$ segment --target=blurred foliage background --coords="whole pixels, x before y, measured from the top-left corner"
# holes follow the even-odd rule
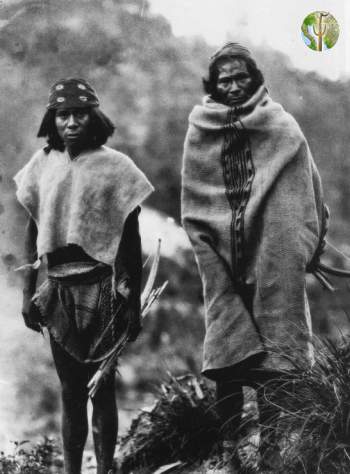
[[[178,38],[173,35],[169,24],[163,17],[152,15],[147,1],[136,0],[17,0],[1,6],[0,15],[0,91],[1,97],[0,120],[0,249],[2,276],[2,315],[4,322],[3,347],[7,354],[0,359],[1,376],[15,384],[14,395],[17,405],[15,412],[8,415],[19,417],[26,410],[25,422],[21,428],[25,436],[57,430],[58,388],[49,355],[21,325],[19,281],[13,270],[21,261],[24,213],[16,203],[12,178],[42,143],[35,138],[45,108],[49,86],[60,77],[77,76],[85,77],[97,88],[101,101],[101,107],[116,124],[116,132],[108,144],[130,155],[155,185],[156,191],[146,204],[161,214],[165,227],[169,216],[179,223],[181,158],[188,114],[202,96],[201,78],[205,75],[208,59],[215,49],[200,38]],[[348,122],[350,118],[350,81],[331,81],[312,73],[305,73],[292,67],[287,57],[270,49],[252,49],[263,72],[270,95],[296,117],[308,140],[323,180],[326,201],[331,210],[330,238],[346,253],[350,254],[349,222],[350,208]],[[146,330],[124,357],[121,368],[124,381],[119,389],[126,421],[135,408],[151,400],[149,392],[167,369],[179,374],[189,370],[199,373],[204,330],[200,281],[189,245],[181,243],[162,260],[159,280],[170,279],[169,287],[157,309],[145,322]],[[348,329],[349,286],[346,282],[337,284],[339,290],[333,295],[324,292],[310,276],[309,287],[316,331],[334,337]],[[173,225],[173,234],[183,242],[182,231]],[[28,422],[34,420],[44,420],[39,423]]]

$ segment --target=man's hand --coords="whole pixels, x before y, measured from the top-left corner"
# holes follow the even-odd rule
[[[135,341],[139,334],[142,328],[140,316],[140,310],[131,308],[126,313],[127,318],[130,320],[129,327],[129,332],[128,341],[131,342]],[[116,288],[116,293],[122,300],[126,306],[130,305],[132,299],[132,290],[130,286],[130,279],[125,271],[121,278],[120,276]]]
[[[31,329],[37,332],[41,332],[41,328],[39,323],[41,319],[41,315],[38,309],[32,300],[32,294],[25,292],[23,294],[22,313],[24,320],[26,326]]]

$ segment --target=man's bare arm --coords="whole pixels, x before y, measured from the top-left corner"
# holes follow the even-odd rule
[[[37,248],[36,244],[37,234],[37,227],[35,221],[30,216],[25,227],[24,250],[24,255],[26,263],[30,264],[34,263],[37,259]],[[24,271],[24,280],[23,293],[30,294],[32,297],[35,292],[38,273],[38,270],[33,268],[28,267]]]
[[[139,207],[133,210],[126,220],[122,237],[119,249],[122,265],[125,269],[130,279],[129,310],[130,308],[129,315],[132,318],[131,323],[130,340],[135,340],[141,329],[140,301],[142,270],[142,259],[141,240],[139,230],[138,216],[140,211]]]
[[[38,270],[34,268],[28,267],[23,270],[23,295],[22,314],[27,327],[38,332],[40,331],[40,327],[38,320],[39,313],[37,309],[34,305],[31,300],[36,290],[36,286],[38,274]],[[37,227],[34,220],[30,217],[25,227],[24,254],[26,263],[31,264],[37,260],[37,248],[36,244],[37,234]]]

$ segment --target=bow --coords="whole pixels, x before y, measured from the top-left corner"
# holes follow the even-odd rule
[[[130,322],[125,330],[118,339],[113,347],[108,354],[97,360],[94,362],[102,361],[97,371],[88,383],[89,395],[92,399],[94,397],[105,377],[116,364],[118,358],[128,343],[130,331]],[[154,302],[158,299],[165,289],[169,281],[165,281],[161,286],[154,288],[154,286],[159,266],[160,256],[161,241],[159,238],[157,249],[152,261],[152,263],[148,278],[141,296],[141,318],[143,319],[148,313]],[[99,345],[108,329],[121,309],[118,306],[116,313],[99,339],[94,349]],[[145,266],[148,262],[148,258],[144,265]]]

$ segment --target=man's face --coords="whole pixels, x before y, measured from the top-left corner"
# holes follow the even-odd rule
[[[66,146],[71,147],[81,146],[85,143],[88,136],[88,126],[90,122],[90,116],[87,109],[75,108],[69,108],[65,109],[60,109],[56,111],[55,122],[58,134],[65,144]]]
[[[238,59],[227,59],[218,64],[217,91],[217,101],[231,107],[238,106],[245,102],[253,94],[253,79],[247,69],[246,61],[236,58]]]

